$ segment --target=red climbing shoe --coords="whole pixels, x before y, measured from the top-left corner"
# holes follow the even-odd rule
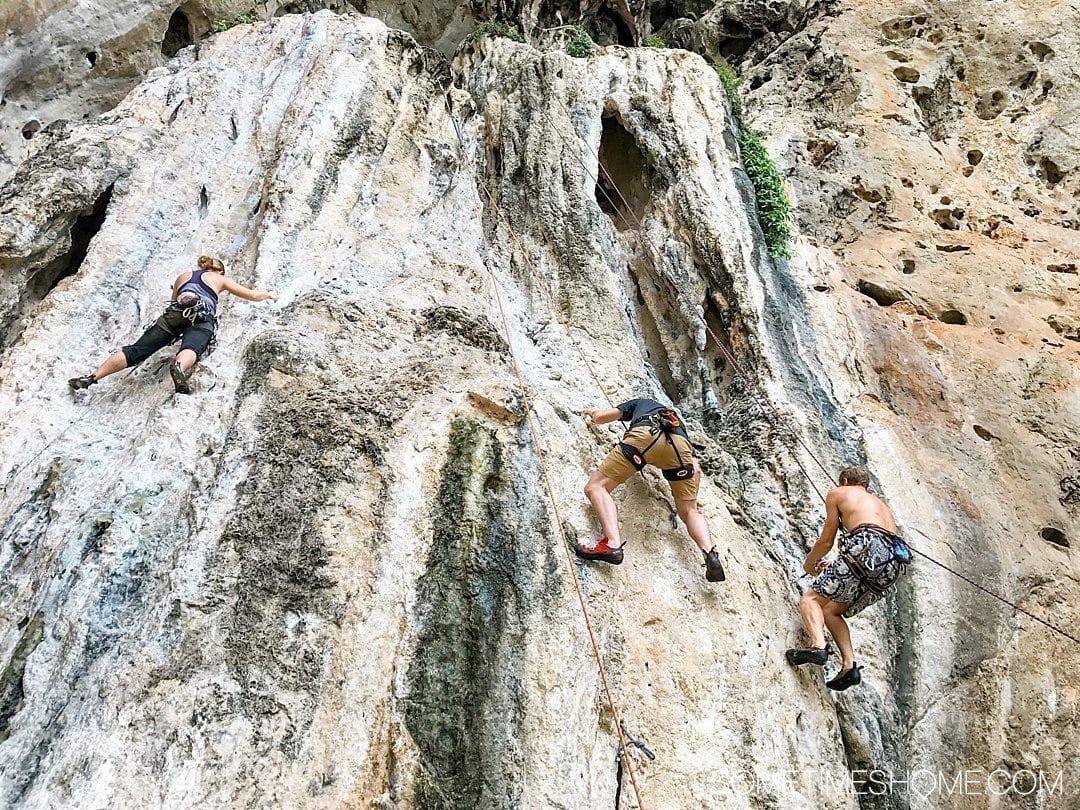
[[[574,553],[580,558],[588,560],[596,560],[606,562],[610,564],[617,565],[623,561],[624,555],[623,546],[613,547],[609,545],[608,538],[604,535],[594,548],[590,548],[584,547],[579,544],[574,544]]]

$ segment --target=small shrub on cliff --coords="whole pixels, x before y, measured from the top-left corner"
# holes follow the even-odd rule
[[[741,119],[742,110],[741,99],[738,93],[738,89],[739,79],[732,67],[725,61],[721,61],[720,63],[714,64],[714,68],[723,86],[732,106],[732,110],[737,119]]]
[[[743,164],[756,192],[758,220],[771,258],[791,258],[790,243],[792,236],[789,224],[791,206],[783,187],[782,178],[765,147],[760,134],[750,131],[742,131],[737,136],[742,155]]]
[[[253,14],[239,15],[230,20],[218,20],[213,23],[211,30],[215,33],[219,33],[230,29],[235,26],[253,24],[256,20]]]
[[[580,58],[586,58],[592,55],[595,46],[588,34],[581,26],[574,26],[571,30],[571,36],[566,46],[566,52],[573,57]]]
[[[663,49],[667,47],[664,39],[660,36],[656,34],[653,34],[646,39],[644,43],[646,47],[661,49]]]
[[[494,19],[489,19],[481,23],[474,32],[473,36],[477,37],[488,36],[504,37],[520,43],[524,43],[525,39],[522,33],[516,25],[505,21]]]

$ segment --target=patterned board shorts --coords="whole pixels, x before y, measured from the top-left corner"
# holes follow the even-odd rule
[[[892,536],[870,527],[858,527],[841,541],[841,555],[831,562],[811,583],[812,590],[832,601],[849,605],[843,614],[846,618],[853,616],[880,600],[902,572],[903,566],[895,560],[892,550]],[[857,576],[844,558],[845,553],[861,557],[873,575],[874,588]]]

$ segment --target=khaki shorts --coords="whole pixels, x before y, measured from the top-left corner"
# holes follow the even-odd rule
[[[603,460],[598,469],[601,474],[620,485],[634,475],[636,469],[617,446]],[[676,469],[682,466],[671,443],[661,435],[645,456],[646,462],[663,470]],[[700,478],[700,471],[687,480],[669,482],[672,495],[676,500],[696,500]],[[658,435],[654,430],[647,427],[639,427],[629,430],[621,441],[642,451]],[[682,463],[690,463],[693,458],[692,446],[686,438],[676,435],[671,438],[678,446],[678,452],[682,459]]]

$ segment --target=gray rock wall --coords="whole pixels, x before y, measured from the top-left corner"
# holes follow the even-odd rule
[[[723,92],[709,64],[692,52],[607,47],[588,60],[571,59],[551,40],[472,39],[449,61],[400,32],[356,15],[291,15],[213,36],[156,69],[111,113],[35,133],[33,150],[0,192],[0,410],[0,522],[0,804],[29,807],[154,806],[605,807],[614,799],[614,734],[570,576],[582,579],[622,719],[659,754],[655,764],[635,759],[646,807],[1072,807],[1078,794],[1076,647],[922,560],[889,599],[852,623],[865,686],[835,697],[814,673],[788,670],[781,652],[800,640],[794,574],[823,517],[815,488],[830,484],[799,440],[831,469],[864,457],[915,546],[1066,628],[1076,626],[1076,357],[1068,331],[1076,277],[1064,222],[1042,215],[1024,229],[1008,207],[987,235],[969,205],[950,230],[924,211],[935,161],[962,168],[970,199],[986,200],[1058,141],[971,158],[978,111],[949,110],[936,130],[892,118],[894,35],[920,54],[931,47],[945,7],[881,23],[878,10],[790,4],[762,9],[726,4],[678,11],[691,21],[745,19],[750,43],[726,51],[743,71],[746,106],[787,168],[804,238],[790,263],[767,262]],[[730,578],[709,586],[658,476],[633,479],[619,495],[629,556],[618,570],[571,564],[563,550],[515,380],[509,345],[519,358],[566,532],[595,536],[580,487],[617,434],[584,424],[578,410],[640,393],[673,399],[689,417],[708,473],[701,498]],[[72,397],[63,380],[89,369],[159,311],[173,277],[203,252],[221,256],[241,282],[279,291],[278,304],[227,303],[218,348],[198,369],[194,398],[172,395],[163,356]],[[874,796],[861,779],[866,769],[943,774],[999,770],[1020,777],[1019,788],[994,799],[919,782]],[[700,313],[749,374],[742,377],[701,327]],[[1027,771],[1063,781],[1025,796]],[[494,299],[496,282],[508,309],[508,337]],[[540,26],[551,9],[526,9],[523,20]],[[1050,116],[1019,125],[1056,133]]]

